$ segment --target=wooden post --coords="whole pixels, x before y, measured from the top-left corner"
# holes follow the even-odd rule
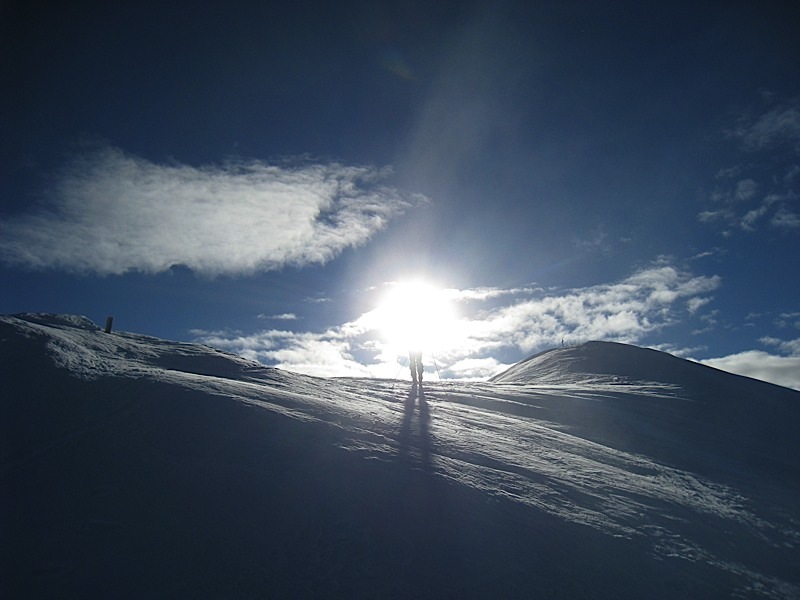
[[[112,329],[113,320],[113,316],[110,316],[106,318],[105,333],[111,333]]]

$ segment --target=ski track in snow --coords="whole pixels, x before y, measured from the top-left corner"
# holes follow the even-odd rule
[[[48,352],[58,367],[87,380],[109,377],[147,379],[185,387],[299,420],[321,422],[339,431],[340,446],[369,460],[396,461],[400,456],[411,468],[485,492],[491,498],[513,502],[617,537],[647,539],[653,554],[662,558],[676,557],[703,562],[747,578],[755,591],[767,597],[800,595],[798,587],[759,574],[729,558],[723,543],[709,547],[707,534],[687,524],[699,520],[723,532],[722,539],[744,539],[751,544],[795,550],[800,546],[798,522],[789,515],[755,510],[743,491],[653,460],[581,437],[553,408],[566,399],[581,403],[604,403],[626,395],[654,401],[688,402],[675,387],[653,384],[624,385],[601,382],[566,385],[518,385],[491,383],[425,382],[420,391],[403,381],[316,378],[268,369],[204,346],[171,343],[130,333],[105,335],[85,321],[65,323],[25,322],[23,329],[30,339],[46,338]]]

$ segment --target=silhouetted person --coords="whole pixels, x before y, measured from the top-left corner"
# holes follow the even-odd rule
[[[410,365],[410,369],[412,380],[415,383],[419,382],[421,384],[423,375],[422,352],[417,350],[410,350],[409,353]]]

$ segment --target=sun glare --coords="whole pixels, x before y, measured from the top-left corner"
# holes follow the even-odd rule
[[[407,353],[411,348],[426,352],[433,352],[447,348],[453,341],[456,329],[457,318],[454,310],[444,291],[424,282],[415,281],[388,284],[388,288],[376,311],[377,326],[390,352],[401,354]]]

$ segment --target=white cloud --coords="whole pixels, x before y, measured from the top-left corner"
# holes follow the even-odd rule
[[[445,295],[452,299],[470,300],[462,308],[460,318],[447,346],[440,349],[429,359],[436,360],[442,376],[470,379],[488,377],[498,372],[503,366],[496,357],[509,353],[517,356],[560,345],[562,339],[571,344],[596,339],[636,343],[648,334],[673,324],[709,302],[708,294],[720,286],[720,277],[695,276],[661,261],[658,265],[642,270],[619,282],[563,291],[546,291],[534,288],[445,290]],[[380,336],[379,320],[374,319],[374,311],[370,311],[356,319],[318,333],[269,330],[244,337],[238,334],[228,337],[216,335],[197,336],[199,341],[290,370],[319,376],[340,375],[396,377],[402,368],[403,356],[392,354]]]
[[[703,211],[698,214],[698,221],[705,223],[712,223],[718,221],[729,223],[734,220],[735,217],[733,212],[727,209],[720,209],[718,210],[709,210]]]
[[[768,207],[763,205],[758,208],[749,211],[742,217],[741,224],[742,229],[749,231],[755,231],[757,221],[766,214]]]
[[[741,173],[742,167],[738,165],[733,167],[720,169],[717,173],[715,177],[718,179],[726,179],[733,178],[737,176]]]
[[[795,389],[800,390],[800,356],[781,356],[773,355],[763,351],[753,350],[719,358],[705,359],[697,362],[733,373],[751,377]]]
[[[687,302],[687,308],[690,313],[694,314],[701,308],[713,300],[713,298],[709,297],[691,297]]]
[[[786,207],[783,207],[778,210],[771,220],[771,225],[778,228],[787,229],[800,229],[800,216]]]
[[[691,257],[690,260],[697,260],[711,257],[718,258],[723,256],[727,253],[726,249],[717,246],[712,248],[709,250],[701,252]]]
[[[356,361],[350,353],[350,346],[347,340],[341,339],[334,335],[325,335],[301,334],[292,336],[289,343],[277,349],[264,353],[265,357],[274,362],[276,366],[297,372],[320,376],[370,376],[369,370],[363,365]]]
[[[547,345],[556,346],[563,337],[570,343],[595,339],[636,342],[649,333],[674,323],[677,301],[708,293],[720,285],[719,277],[695,277],[666,265],[643,270],[618,283],[601,285],[533,299],[500,309],[488,319],[496,341],[508,336],[520,348],[527,351]]]
[[[448,299],[461,302],[474,301],[484,301],[509,296],[532,293],[536,291],[541,291],[540,288],[529,287],[511,288],[483,287],[478,287],[469,289],[449,289],[444,291],[444,297]]]
[[[800,229],[800,219],[793,205],[798,197],[800,142],[800,98],[795,98],[758,115],[745,115],[739,118],[735,126],[727,130],[726,135],[739,141],[739,150],[747,154],[747,160],[735,166],[718,170],[713,191],[708,194],[709,206],[697,215],[698,221],[721,228],[722,235],[728,237],[734,235],[737,229],[751,233],[757,231],[759,222],[764,222],[787,233]]]
[[[156,273],[181,264],[202,275],[239,274],[329,261],[347,247],[360,245],[420,198],[405,196],[382,183],[390,173],[385,169],[347,166],[335,163],[276,166],[256,161],[201,167],[176,164],[157,164],[105,146],[77,160],[61,173],[43,208],[0,222],[0,261],[8,265],[30,268],[52,268],[99,274],[119,274],[129,271]]]
[[[611,245],[608,241],[608,237],[603,225],[599,224],[590,232],[583,238],[574,238],[573,242],[576,247],[583,251],[594,253],[608,254],[611,250]]]
[[[496,359],[490,357],[488,358],[466,358],[458,361],[452,364],[447,367],[448,375],[452,375],[453,378],[464,380],[485,380],[505,370],[511,366],[506,364],[499,363]]]
[[[703,346],[683,347],[679,347],[669,343],[659,344],[649,345],[648,348],[650,348],[671,354],[680,357],[688,357],[698,352],[707,350],[707,347]]]
[[[731,131],[732,135],[741,139],[747,148],[754,150],[762,149],[785,142],[800,143],[800,109],[796,100],[791,103],[777,107],[755,118],[743,118],[737,127]]]
[[[267,330],[248,335],[239,333],[227,334],[223,332],[205,332],[198,330],[192,332],[197,341],[276,367],[316,376],[371,376],[368,368],[354,359],[350,352],[351,343],[336,327],[322,333],[304,332],[295,332],[284,330]]]
[[[764,337],[759,340],[763,344],[777,347],[780,351],[796,357],[800,356],[800,338],[788,341],[770,337]]]
[[[758,184],[752,179],[745,179],[737,182],[733,195],[733,199],[738,202],[750,200],[752,198],[758,193]]]
[[[769,212],[773,205],[789,199],[788,197],[783,196],[776,194],[770,194],[763,199],[760,206],[749,211],[742,217],[740,225],[743,230],[750,231],[755,231],[757,221]],[[790,222],[784,223],[781,222],[781,216],[785,214],[793,215],[787,211],[786,206],[781,206],[771,220],[770,224],[775,227],[780,227],[782,226],[791,227]]]
[[[703,364],[738,374],[759,379],[794,389],[800,390],[800,338],[786,340],[765,336],[758,341],[767,346],[771,346],[784,355],[777,355],[758,350],[751,350],[724,357],[696,361]],[[792,313],[795,317],[798,313]]]
[[[735,189],[727,190],[716,190],[712,197],[715,204],[722,204],[722,207],[699,212],[697,217],[700,222],[711,224],[718,223],[728,227],[737,227],[745,231],[751,232],[756,231],[758,222],[776,206],[779,207],[769,223],[774,226],[790,228],[794,226],[792,219],[797,217],[787,209],[786,203],[794,198],[794,193],[788,190],[783,190],[779,193],[774,192],[767,195],[756,205],[752,200],[757,196],[758,186],[753,180],[745,180],[737,183]]]
[[[269,315],[265,314],[261,314],[257,315],[257,318],[267,320],[297,320],[298,318],[296,314],[292,313],[281,313],[283,314]]]

